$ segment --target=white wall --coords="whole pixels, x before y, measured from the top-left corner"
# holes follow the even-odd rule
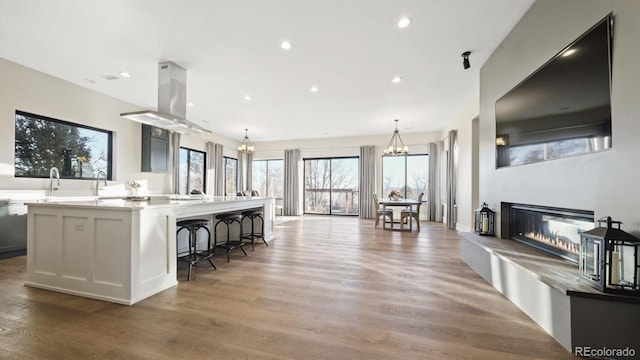
[[[107,130],[113,131],[114,137],[113,155],[114,159],[114,174],[112,183],[123,183],[129,180],[147,179],[151,192],[168,193],[170,189],[170,174],[141,173],[141,124],[121,118],[119,114],[123,112],[142,110],[133,105],[0,58],[0,126],[0,193],[10,194],[20,190],[26,190],[44,193],[48,185],[48,179],[14,178],[14,142],[15,110],[19,110]],[[240,142],[217,135],[190,135],[181,137],[181,145],[203,151],[207,140],[225,145],[225,155],[237,157],[237,147]],[[92,194],[96,182],[87,180],[62,180],[60,191],[72,194],[85,195]]]
[[[637,87],[640,82],[640,45],[640,0],[537,0],[483,66],[480,73],[480,177],[480,202],[485,201],[497,211],[501,201],[546,205],[595,211],[595,217],[611,216],[624,222],[623,229],[632,232],[640,230],[640,212],[638,208],[640,197],[638,156],[640,152],[640,104]],[[608,151],[527,165],[495,169],[495,101],[601,19],[613,11],[614,23],[612,90],[612,112],[613,148]]]
[[[478,181],[472,175],[472,120],[479,115],[479,99],[475,98],[463,109],[457,114],[453,120],[453,129],[457,130],[458,155],[457,164],[457,189],[456,198],[457,208],[456,229],[460,231],[473,231],[473,215],[475,203],[473,191],[474,183]],[[447,133],[443,133],[441,137],[447,136]]]
[[[114,176],[110,184],[143,179],[148,179],[150,192],[167,194],[170,190],[170,175],[140,172],[141,124],[121,118],[119,114],[123,112],[142,110],[133,105],[8,61],[0,58],[0,108],[0,192],[4,196],[16,190],[26,190],[44,193],[48,185],[48,179],[14,178],[14,133],[15,109],[103,129],[114,132]],[[390,122],[389,133],[385,135],[258,143],[254,144],[257,150],[253,159],[264,159],[283,158],[284,149],[300,149],[303,158],[345,156],[359,156],[359,147],[363,145],[375,145],[377,158],[376,169],[377,189],[382,185],[382,154],[393,132],[393,127]],[[236,140],[214,135],[182,135],[181,146],[204,151],[208,140],[224,145],[224,155],[237,158],[237,148],[242,138],[241,133]],[[441,141],[441,132],[421,133],[400,133],[412,153],[428,153],[427,143]],[[96,182],[88,180],[62,180],[60,190],[71,195],[91,195]],[[469,121],[478,113],[473,105],[462,111],[458,122]],[[470,136],[462,127],[458,136],[463,146]],[[459,204],[466,208],[466,184],[459,199]],[[461,164],[466,164],[466,154],[461,156]],[[463,224],[467,221],[465,216],[458,217]],[[468,176],[465,166],[460,175]]]

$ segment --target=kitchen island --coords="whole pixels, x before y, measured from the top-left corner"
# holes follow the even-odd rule
[[[153,197],[145,201],[131,201],[124,199],[100,199],[76,201],[43,201],[28,204],[27,249],[27,278],[25,285],[123,304],[131,305],[177,284],[177,261],[176,220],[194,217],[211,219],[215,214],[259,208],[264,211],[264,234],[267,241],[273,239],[274,209],[274,199],[261,197],[220,197],[176,200],[165,197]]]

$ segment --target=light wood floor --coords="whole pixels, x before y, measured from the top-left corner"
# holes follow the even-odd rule
[[[373,228],[374,220],[362,220],[352,217],[306,216],[276,226],[276,239],[267,247],[261,244],[245,258],[238,249],[228,265],[222,253],[216,254],[217,272],[204,262],[195,269],[192,282],[181,281],[179,285],[132,306],[124,306],[37,289],[24,286],[26,257],[0,260],[0,359],[294,359],[569,359],[573,357],[532,321],[460,260],[458,234],[437,223],[422,222],[422,232],[402,233]],[[186,268],[179,267],[179,279],[186,277]]]

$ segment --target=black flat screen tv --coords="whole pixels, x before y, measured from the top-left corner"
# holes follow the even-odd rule
[[[496,167],[501,167],[527,164],[605,150],[612,147],[611,130],[611,64],[613,15],[609,14],[510,91],[496,101]]]

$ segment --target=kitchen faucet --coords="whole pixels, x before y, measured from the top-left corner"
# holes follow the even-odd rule
[[[52,167],[50,170],[50,180],[48,190],[48,196],[52,196],[53,195],[53,191],[59,189],[56,187],[55,189],[53,186],[53,177],[55,176],[57,180],[57,185],[60,186],[60,178],[59,171],[56,167]]]
[[[104,181],[104,186],[107,186],[107,177],[105,172],[101,170],[99,170],[96,174],[96,178],[95,195],[98,196],[99,196],[99,186],[100,180],[101,174]]]

